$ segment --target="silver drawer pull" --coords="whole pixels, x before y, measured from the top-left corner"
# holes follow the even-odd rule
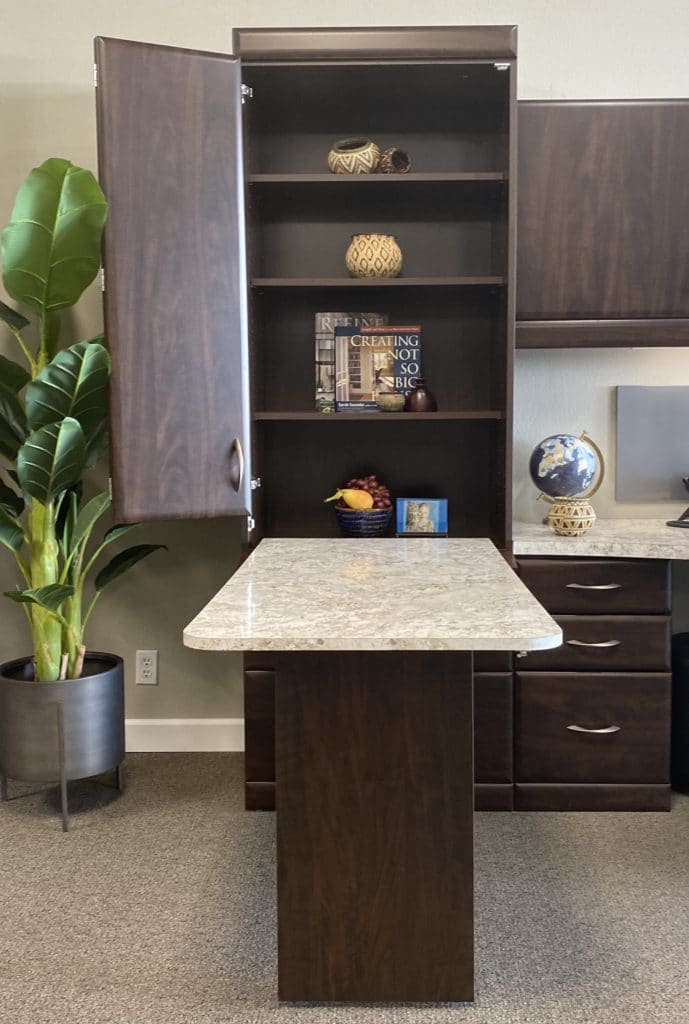
[[[597,585],[588,585],[577,583],[569,583],[565,586],[570,589],[593,590],[601,591],[606,590],[614,590],[622,588],[620,583],[613,583]]]
[[[575,639],[569,639],[565,641],[565,643],[572,646],[591,648],[610,648],[618,646],[621,642],[618,640],[612,640],[597,642],[586,642]]]
[[[621,727],[614,725],[602,728],[595,729],[587,728],[575,724],[571,724],[565,727],[571,731],[590,734],[612,734],[620,731]]]

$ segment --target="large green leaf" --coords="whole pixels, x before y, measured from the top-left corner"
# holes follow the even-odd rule
[[[0,386],[13,390],[16,395],[31,379],[27,370],[21,365],[1,355],[0,356]]]
[[[26,416],[23,405],[18,396],[18,392],[22,389],[29,379],[29,375],[22,366],[0,355],[0,452],[12,461],[16,458],[17,452],[24,440],[27,432]]]
[[[16,493],[0,479],[0,509],[4,510],[11,516],[16,518],[21,515],[24,508],[24,501],[22,497]]]
[[[29,320],[20,313],[7,306],[4,302],[0,301],[0,319],[10,327],[18,331],[22,329],[29,324]]]
[[[167,549],[167,545],[160,545],[142,544],[126,549],[114,556],[112,560],[97,574],[95,581],[95,587],[98,592],[106,586],[140,561],[155,551],[163,548]]]
[[[76,548],[83,540],[89,536],[94,525],[111,505],[111,500],[108,492],[102,492],[90,500],[78,514],[70,540],[70,550]]]
[[[34,588],[23,591],[7,591],[4,595],[18,603],[26,603],[35,604],[47,609],[54,614],[58,612],[64,600],[74,595],[74,587],[62,584],[52,584],[39,588]]]
[[[73,305],[96,275],[100,265],[100,242],[107,209],[104,195],[92,173],[61,158],[51,158],[30,172],[18,191],[10,222],[2,235],[3,282],[9,295],[42,316]]]
[[[43,368],[28,386],[26,392],[26,408],[28,424],[32,430],[71,416],[80,422],[85,436],[87,448],[87,461],[91,464],[98,459],[90,457],[101,454],[107,421],[107,386],[110,369],[110,356],[98,339],[78,343],[58,353],[47,366]]]
[[[62,492],[73,486],[79,478],[83,470],[86,452],[85,438],[81,426],[75,419],[68,417],[60,423],[51,424],[33,432],[18,452],[17,466],[20,485],[25,492],[45,505]]]
[[[0,542],[6,547],[16,552],[20,550],[24,542],[24,535],[21,528],[7,511],[0,507]]]

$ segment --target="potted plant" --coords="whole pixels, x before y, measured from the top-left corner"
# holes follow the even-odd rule
[[[66,782],[118,768],[124,757],[123,662],[117,655],[85,652],[84,631],[103,588],[161,545],[141,544],[119,552],[104,565],[100,556],[135,525],[114,526],[94,542],[94,527],[111,506],[108,492],[83,500],[82,476],[107,452],[107,387],[111,364],[101,336],[60,348],[61,313],[74,305],[100,269],[100,245],[108,205],[93,174],[63,159],[52,158],[30,172],[17,194],[11,220],[2,233],[3,284],[7,293],[36,318],[34,326],[25,315],[0,302],[0,317],[15,339],[20,362],[0,355],[0,543],[15,557],[21,584],[5,596],[23,605],[33,640],[33,655],[0,665],[0,778],[3,799],[7,799],[7,778],[62,783],[63,829],[68,830]],[[87,577],[97,568],[92,591],[87,593]]]

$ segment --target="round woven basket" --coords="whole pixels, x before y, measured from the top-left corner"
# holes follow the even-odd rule
[[[345,537],[364,537],[379,536],[385,533],[392,516],[392,509],[379,509],[357,510],[334,507],[341,532]]]
[[[547,518],[548,522],[555,533],[561,536],[572,537],[582,536],[592,528],[596,519],[595,511],[588,500],[579,498],[558,498],[553,500]]]

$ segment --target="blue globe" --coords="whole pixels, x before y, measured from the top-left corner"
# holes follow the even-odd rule
[[[576,497],[587,491],[600,469],[598,456],[592,446],[585,439],[567,434],[557,434],[546,438],[535,447],[530,458],[529,468],[531,477],[536,487],[549,497]]]

